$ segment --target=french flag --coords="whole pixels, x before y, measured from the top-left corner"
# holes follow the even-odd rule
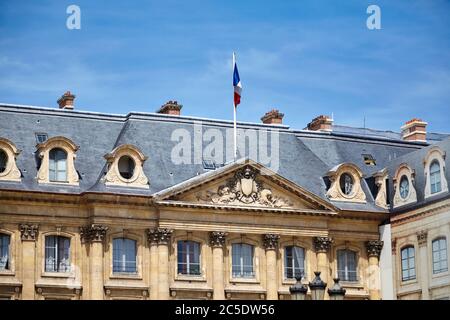
[[[242,87],[237,67],[235,54],[233,52],[233,77],[234,97],[234,102],[235,108],[240,103],[242,88]]]

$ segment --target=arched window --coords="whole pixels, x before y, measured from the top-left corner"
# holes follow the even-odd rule
[[[292,279],[298,277],[305,277],[305,251],[303,248],[296,246],[285,246],[285,279]]]
[[[121,176],[125,179],[130,179],[133,177],[135,168],[135,163],[133,159],[131,157],[127,156],[123,156],[119,159],[118,166],[119,172]]]
[[[70,239],[66,237],[60,236],[47,236],[45,239],[45,272],[70,272]]]
[[[338,277],[343,281],[358,281],[357,272],[357,252],[347,249],[343,249],[341,250],[337,250]]]
[[[178,241],[177,246],[178,274],[191,275],[200,275],[200,244],[196,242],[192,241]]]
[[[250,278],[254,277],[253,263],[254,249],[252,245],[241,243],[236,243],[232,245],[232,276],[235,278]]]
[[[0,173],[3,173],[6,169],[6,168],[8,157],[5,151],[1,149],[0,150]]]
[[[448,269],[447,245],[445,236],[444,237],[433,240],[432,244],[433,262],[433,273],[435,274],[443,272],[446,272]]]
[[[10,236],[5,234],[0,234],[0,271],[4,270],[8,270],[10,267],[10,254],[9,256],[10,248]]]
[[[439,161],[435,160],[431,163],[430,168],[430,178],[431,194],[437,193],[441,191],[442,190],[441,183],[441,173]]]
[[[408,178],[404,175],[403,175],[400,180],[400,195],[402,199],[406,199],[408,197],[409,193],[409,182]]]
[[[134,240],[126,238],[117,238],[113,240],[113,273],[137,273],[137,242]]]
[[[401,257],[402,277],[402,281],[406,281],[415,279],[416,277],[415,264],[415,251],[413,246],[409,246],[404,248],[401,250]]]
[[[354,183],[353,178],[350,174],[346,173],[343,173],[340,178],[340,187],[342,192],[346,195],[350,195],[352,192]]]
[[[55,148],[50,151],[49,156],[49,181],[66,182],[67,180],[67,153],[63,149]]]

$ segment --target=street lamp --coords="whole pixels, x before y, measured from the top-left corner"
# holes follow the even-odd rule
[[[330,300],[344,300],[344,298],[346,291],[339,283],[339,278],[334,278],[334,284],[329,290],[328,288],[328,293],[330,297]]]
[[[311,291],[311,296],[312,300],[322,300],[324,299],[325,289],[327,285],[326,283],[321,280],[320,276],[321,272],[317,271],[315,273],[314,271],[315,277],[312,282],[309,283],[309,287]]]
[[[301,283],[302,276],[300,275],[299,275],[295,277],[297,281],[293,286],[289,287],[290,292],[291,294],[292,300],[305,300],[306,295],[308,288],[307,290],[307,286]]]

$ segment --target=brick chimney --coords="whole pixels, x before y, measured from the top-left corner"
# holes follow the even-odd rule
[[[159,113],[164,114],[175,115],[179,116],[181,114],[181,110],[182,106],[180,103],[179,105],[177,101],[171,101],[171,100],[162,105],[161,108],[156,112]]]
[[[69,91],[66,91],[57,101],[60,109],[68,109],[72,110],[74,107],[74,100],[76,96],[74,95]]]
[[[426,129],[427,123],[418,118],[414,118],[404,123],[406,124],[401,127],[402,135],[402,139],[406,141],[415,141],[426,142]]]
[[[329,116],[324,115],[320,115],[312,120],[307,126],[307,129],[313,131],[332,131],[332,127],[333,121]]]
[[[272,110],[266,113],[265,114],[261,119],[264,124],[282,124],[282,120],[284,116],[284,114],[279,112],[280,111],[276,109],[272,109]]]

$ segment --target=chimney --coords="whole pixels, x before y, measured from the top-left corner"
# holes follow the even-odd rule
[[[333,121],[329,116],[324,115],[320,115],[312,120],[307,126],[307,129],[313,131],[332,131],[332,127]]]
[[[266,113],[265,114],[261,119],[264,124],[282,124],[282,120],[284,116],[284,114],[279,112],[280,111],[276,109],[272,109],[272,110]]]
[[[159,113],[164,114],[175,115],[179,116],[181,114],[181,110],[182,106],[180,103],[179,105],[177,101],[171,101],[171,100],[162,105],[161,108],[156,112]]]
[[[406,124],[401,127],[402,135],[402,139],[406,141],[426,142],[426,129],[427,123],[418,118],[414,118],[404,123]]]
[[[66,91],[57,101],[60,109],[68,109],[72,110],[74,107],[74,100],[76,96],[74,95],[69,91]]]

